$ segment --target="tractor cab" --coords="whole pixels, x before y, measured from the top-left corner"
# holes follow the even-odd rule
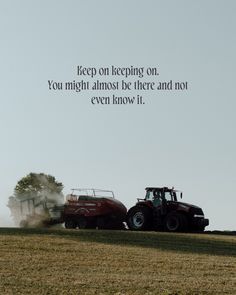
[[[174,188],[170,188],[164,187],[161,188],[157,187],[148,187],[147,186],[146,191],[145,201],[149,201],[153,203],[154,206],[159,203],[161,205],[164,201],[169,202],[167,201],[177,202],[179,198],[182,198],[182,192],[178,191],[179,190],[174,190]]]

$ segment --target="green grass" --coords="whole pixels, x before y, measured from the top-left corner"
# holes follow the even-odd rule
[[[37,229],[24,229],[2,228],[0,232],[0,294],[121,294],[222,294],[236,294],[236,236],[213,235],[203,234],[175,234],[151,232],[110,231],[94,230]]]

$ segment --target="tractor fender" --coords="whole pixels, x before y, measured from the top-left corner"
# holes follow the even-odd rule
[[[127,220],[128,215],[129,217],[130,212],[137,209],[138,208],[147,208],[150,214],[151,214],[151,210],[150,205],[149,207],[146,203],[144,204],[138,204],[132,207],[127,211],[126,218]]]

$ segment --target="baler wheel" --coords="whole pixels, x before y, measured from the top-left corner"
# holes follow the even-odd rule
[[[82,216],[78,219],[78,223],[77,221],[79,229],[83,229],[87,228],[88,223],[85,217],[83,216]]]
[[[66,220],[65,223],[65,228],[70,229],[75,229],[76,227],[76,222],[73,220]]]

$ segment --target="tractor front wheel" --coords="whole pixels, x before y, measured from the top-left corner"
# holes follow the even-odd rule
[[[177,213],[171,213],[169,214],[168,214],[165,220],[165,228],[167,231],[174,232],[186,231],[188,223],[186,218],[183,214]]]
[[[134,231],[145,230],[150,229],[150,220],[151,216],[149,211],[148,208],[142,207],[134,207],[130,209],[127,215],[127,224],[130,230],[136,230]]]

